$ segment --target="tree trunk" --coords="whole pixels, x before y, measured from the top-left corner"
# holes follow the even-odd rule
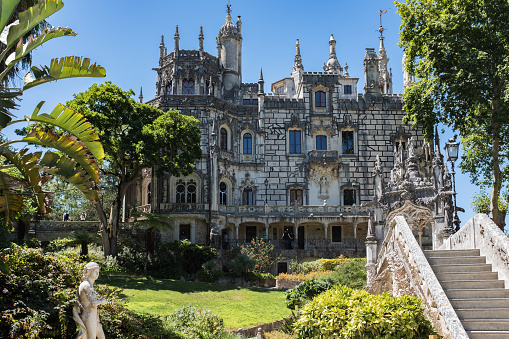
[[[88,257],[88,242],[84,241],[82,241],[81,244],[81,256]]]
[[[96,202],[96,208],[100,222],[100,225],[102,241],[104,257],[111,255],[111,253],[109,235],[110,234],[109,229],[108,221],[102,205],[100,201]]]
[[[499,198],[502,185],[502,175],[500,169],[499,154],[500,144],[499,131],[499,127],[497,123],[492,124],[493,145],[492,149],[493,169],[493,184],[490,204],[490,208],[492,213],[492,219],[496,225],[504,232],[505,222],[505,214],[499,208]]]

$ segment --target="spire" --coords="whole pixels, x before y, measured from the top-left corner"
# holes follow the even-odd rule
[[[201,55],[203,52],[203,40],[204,42],[203,28],[204,27],[200,26],[199,43],[199,51]]]
[[[296,52],[294,61],[293,72],[300,71],[304,71],[304,66],[303,68],[302,60],[300,52],[300,43],[298,38],[296,41]]]
[[[231,22],[231,6],[228,2],[227,9],[227,14],[226,18],[227,22]]]
[[[179,47],[179,40],[180,40],[179,36],[178,25],[176,27],[175,36],[174,34],[175,45],[174,50],[176,59],[178,57]]]
[[[330,51],[329,59],[326,65],[324,65],[324,71],[329,72],[333,72],[331,73],[342,75],[343,70],[341,67],[336,55],[336,41],[333,36],[332,33],[329,41]]]
[[[160,49],[160,61],[166,54],[166,50],[164,40],[164,35],[161,35],[161,42],[159,47]]]
[[[139,100],[140,103],[143,103],[143,100],[142,87],[140,87],[140,91]]]
[[[258,94],[264,94],[264,81],[263,77],[262,68],[260,70],[260,77],[258,81]]]
[[[237,25],[237,29],[239,33],[240,35],[241,33],[242,25],[241,16],[238,16]]]

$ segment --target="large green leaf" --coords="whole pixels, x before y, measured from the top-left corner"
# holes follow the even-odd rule
[[[0,31],[4,31],[3,30],[7,24],[13,13],[20,1],[21,0],[2,0],[0,4]]]
[[[42,187],[51,177],[47,175],[41,175],[40,171],[41,167],[38,163],[41,157],[42,152],[28,153],[28,149],[24,149],[15,153],[7,152],[3,152],[3,155],[17,168],[28,183],[34,194],[38,203],[40,210],[43,214],[47,214],[50,210],[47,206],[49,201],[50,201],[48,193],[43,191]]]
[[[62,58],[56,58],[51,60],[50,67],[44,66],[41,69],[35,66],[31,67],[32,73],[28,73],[24,78],[24,85],[23,90],[25,90],[44,83],[62,79],[78,77],[105,77],[106,73],[105,69],[95,63],[91,64],[90,59],[76,56],[70,56]]]
[[[98,140],[99,138],[92,126],[83,115],[59,103],[50,114],[43,113],[39,114],[40,111],[44,102],[44,101],[38,104],[29,120],[35,122],[39,122],[56,126],[70,133],[84,143],[86,147],[94,156],[98,160],[104,159],[104,150],[102,145]]]
[[[76,137],[66,133],[61,135],[60,135],[54,130],[49,130],[45,128],[40,128],[36,125],[28,135],[21,140],[31,144],[36,144],[56,149],[67,155],[70,158],[79,163],[82,167],[96,183],[99,179],[99,168],[96,160],[88,151],[85,144],[77,139]]]
[[[39,164],[44,167],[44,171],[57,176],[70,183],[83,192],[86,197],[92,202],[98,201],[98,193],[95,187],[95,183],[88,174],[83,171],[81,171],[79,166],[76,166],[77,163],[65,155],[61,156],[54,152],[48,151],[44,155]]]
[[[24,212],[24,198],[20,193],[22,189],[26,189],[27,185],[22,179],[14,177],[4,171],[0,170],[0,212],[6,211],[6,222],[9,226],[12,224],[13,214],[16,212]]]
[[[27,9],[26,11],[19,13],[19,20],[15,23],[4,28],[9,32],[2,32],[2,42],[6,46],[0,55],[0,60],[3,60],[8,50],[12,47],[20,42],[25,34],[37,25],[62,8],[64,5],[61,0],[40,0],[36,5]],[[5,37],[4,33],[7,33]]]
[[[21,91],[14,89],[8,89],[0,86],[0,130],[7,126],[14,116],[10,111],[18,106],[15,102],[15,98],[22,95]]]
[[[50,29],[44,28],[40,35],[35,37],[31,36],[28,39],[26,43],[22,44],[21,43],[16,47],[15,51],[8,56],[5,62],[6,66],[5,70],[0,75],[0,80],[4,78],[8,71],[14,67],[16,63],[20,61],[24,58],[32,51],[36,48],[50,40],[58,37],[67,36],[74,36],[78,35],[69,28],[63,28],[59,27],[57,28],[52,28]]]

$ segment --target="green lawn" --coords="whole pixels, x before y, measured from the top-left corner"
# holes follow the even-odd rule
[[[218,314],[223,318],[226,327],[235,329],[248,327],[281,319],[292,313],[286,308],[284,292],[280,291],[255,288],[242,288],[232,285],[221,285],[197,282],[190,282],[162,279],[116,276],[106,276],[102,275],[97,283],[123,288],[123,296],[128,299],[127,307],[133,311],[161,316],[167,316],[176,309],[185,306],[194,306],[205,309],[209,309]]]

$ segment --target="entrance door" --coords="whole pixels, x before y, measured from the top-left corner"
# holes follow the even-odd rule
[[[285,262],[279,262],[277,265],[277,269],[278,275],[282,273],[287,273],[288,271],[287,263]]]
[[[255,239],[257,235],[257,231],[256,226],[246,226],[246,242],[248,243]]]
[[[304,249],[305,239],[305,230],[304,232],[305,227],[303,226],[299,226],[298,229],[298,248],[300,249]]]

